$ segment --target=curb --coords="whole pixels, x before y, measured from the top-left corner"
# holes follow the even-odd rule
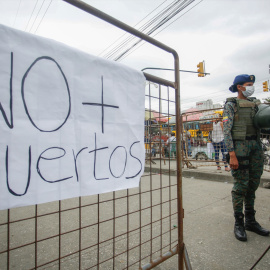
[[[188,178],[192,178],[192,177],[199,180],[206,180],[211,181],[222,182],[233,183],[233,177],[230,175],[218,174],[196,171],[194,169],[191,169],[187,170],[182,170],[182,176]],[[169,169],[151,168],[151,172],[164,174],[167,175],[176,176],[178,172],[174,169],[168,170]],[[263,183],[269,182],[270,180],[266,178],[262,177],[260,183],[260,187],[263,187]],[[150,172],[150,167],[145,167],[145,172]]]

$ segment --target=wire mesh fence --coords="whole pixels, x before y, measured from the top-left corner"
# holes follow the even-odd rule
[[[210,166],[215,166],[219,169],[224,166],[226,170],[229,170],[228,165],[225,160],[226,150],[224,143],[223,128],[222,120],[223,110],[222,108],[214,108],[216,109],[202,110],[193,110],[182,114],[182,123],[183,127],[182,140],[183,157],[184,163],[187,167]]]
[[[183,164],[190,168],[208,166],[216,166],[218,170],[225,170],[229,171],[229,165],[226,159],[227,150],[224,143],[223,126],[222,120],[223,112],[223,107],[219,108],[204,110],[193,110],[182,114],[182,128],[183,132],[181,136],[182,140],[182,150]],[[265,130],[261,130],[260,138],[264,154],[264,171],[270,171],[270,143],[269,145],[270,134],[269,130]]]
[[[167,133],[172,132],[170,125],[164,126],[165,119],[175,117],[175,89],[159,85],[149,84],[146,88],[146,104],[150,106],[146,109],[145,132],[145,142],[146,162],[145,171],[138,188],[113,192],[104,194],[89,196],[0,211],[0,261],[1,269],[149,269],[178,253],[179,243],[178,218],[178,195],[176,171],[176,158],[163,151],[169,137]],[[153,162],[157,165],[154,170],[152,166]],[[163,170],[164,165],[167,169],[165,174]]]
[[[268,133],[261,133],[261,138],[262,144],[264,155],[264,170],[270,172],[270,134]]]

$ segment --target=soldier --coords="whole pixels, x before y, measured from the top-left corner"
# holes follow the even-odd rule
[[[228,98],[224,107],[223,121],[224,129],[224,137],[225,145],[229,154],[229,163],[232,170],[232,175],[234,178],[234,185],[232,191],[232,198],[235,221],[234,232],[236,238],[241,241],[247,241],[247,236],[245,230],[252,231],[260,235],[265,236],[269,236],[269,231],[261,227],[259,223],[255,219],[255,212],[254,208],[255,194],[260,182],[260,178],[263,172],[263,153],[260,138],[260,130],[256,129],[253,123],[253,119],[258,109],[259,100],[250,97],[254,92],[255,75],[242,74],[235,77],[233,84],[229,89],[232,92],[238,92],[238,96],[233,98]],[[245,206],[245,223],[244,225],[243,202]]]

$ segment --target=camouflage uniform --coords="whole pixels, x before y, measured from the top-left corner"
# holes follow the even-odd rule
[[[231,101],[227,101],[224,108],[223,118],[224,132],[224,141],[228,152],[235,151],[236,156],[238,160],[239,166],[238,170],[232,170],[232,175],[234,178],[234,185],[232,191],[232,196],[233,208],[235,213],[242,213],[243,209],[243,201],[245,204],[245,209],[250,208],[254,209],[255,193],[258,187],[260,182],[260,178],[263,172],[263,153],[261,143],[259,137],[259,131],[257,131],[257,136],[246,137],[244,140],[233,140],[232,131],[235,124],[234,122],[236,113],[238,108],[236,102]],[[258,107],[255,104],[255,113]],[[254,115],[250,116],[250,118],[254,117]],[[251,101],[249,98],[246,100]]]

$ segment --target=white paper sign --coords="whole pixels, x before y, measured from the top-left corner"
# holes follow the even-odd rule
[[[138,186],[144,167],[144,93],[145,79],[142,73],[117,63],[92,56],[54,41],[42,38],[0,25],[0,164],[0,209],[6,209],[15,207],[35,204],[75,197],[102,193],[130,188]]]

